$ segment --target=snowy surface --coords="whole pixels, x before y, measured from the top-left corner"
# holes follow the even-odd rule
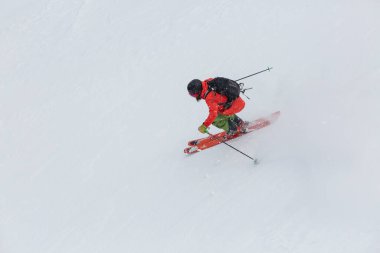
[[[380,174],[378,160],[380,149],[380,2],[375,0],[321,1],[196,0],[172,1],[68,0],[3,0],[0,4],[0,253],[25,253],[166,252],[211,253],[215,252],[368,253],[380,253]],[[245,85],[254,87],[245,110],[239,115],[248,121],[281,109],[282,115],[274,125],[230,143],[262,161],[254,167],[249,159],[222,145],[187,158],[182,152],[188,140],[201,136],[196,129],[208,115],[204,102],[198,104],[187,94],[186,85],[191,79],[221,76],[235,79],[267,67],[272,65],[274,70],[246,80]]]

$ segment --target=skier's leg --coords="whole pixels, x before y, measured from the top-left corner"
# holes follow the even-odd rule
[[[219,114],[212,124],[213,125],[216,127],[225,131],[228,131],[228,116],[220,114]]]
[[[239,117],[235,114],[229,115],[219,114],[212,124],[216,127],[221,129],[227,132],[228,135],[233,135],[237,133],[239,131],[245,132],[244,127],[245,122]]]
[[[235,122],[235,118],[237,117],[235,114],[231,115],[227,115],[219,114],[212,124],[217,127],[227,132],[227,135],[235,135],[238,130],[238,126]]]
[[[239,97],[234,101],[233,102],[230,108],[229,108],[223,112],[224,115],[228,115],[232,116],[230,118],[229,124],[231,131],[229,132],[233,133],[233,131],[240,131],[245,132],[246,129],[245,128],[247,124],[241,118],[236,115],[236,113],[240,112],[245,106],[245,104],[244,100]]]

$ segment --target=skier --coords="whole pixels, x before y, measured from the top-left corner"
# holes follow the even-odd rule
[[[240,86],[235,81],[221,77],[217,77],[215,78],[210,78],[202,81],[195,79],[190,82],[187,87],[189,94],[198,101],[204,99],[209,108],[209,114],[207,118],[198,129],[200,133],[207,133],[207,129],[211,124],[218,128],[223,129],[227,134],[227,138],[232,136],[239,132],[239,131],[244,132],[247,123],[235,114],[239,112],[245,107],[245,102],[240,96]]]

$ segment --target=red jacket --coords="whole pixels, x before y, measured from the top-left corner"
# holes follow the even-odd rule
[[[227,115],[232,115],[239,112],[244,108],[245,104],[244,100],[239,97],[235,100],[233,101],[232,105],[228,109],[224,110],[224,105],[227,101],[227,97],[225,96],[212,91],[208,93],[206,97],[205,96],[208,90],[208,86],[207,82],[212,80],[212,78],[211,78],[204,80],[202,83],[202,87],[201,98],[204,99],[209,108],[209,114],[207,118],[204,122],[203,124],[207,127],[209,127],[214,121],[218,115],[218,114]]]

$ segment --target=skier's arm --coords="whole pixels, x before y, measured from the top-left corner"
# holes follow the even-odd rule
[[[207,118],[204,122],[203,124],[207,127],[209,127],[214,121],[218,115],[218,104],[212,101],[207,101],[206,99],[206,102],[209,108],[209,114]]]

